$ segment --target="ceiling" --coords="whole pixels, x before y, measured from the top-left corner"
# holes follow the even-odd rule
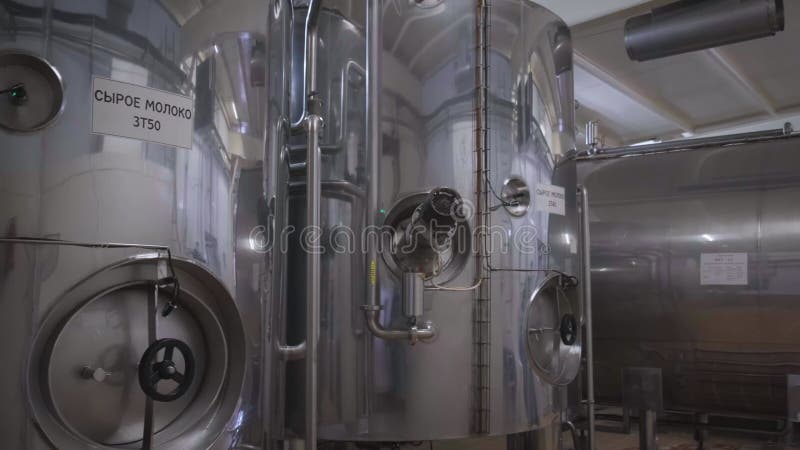
[[[561,16],[572,27],[575,52],[575,91],[579,107],[577,112],[579,124],[593,119],[600,121],[600,133],[606,146],[625,145],[650,140],[666,140],[769,128],[779,128],[788,120],[800,129],[800,90],[795,87],[800,79],[800,55],[797,51],[797,44],[800,40],[800,0],[785,0],[786,30],[773,37],[646,62],[634,62],[629,59],[624,46],[623,27],[627,19],[676,0],[534,0]],[[210,0],[163,0],[174,16],[185,21]],[[208,15],[211,21],[194,21],[202,30],[210,27],[241,27],[236,21],[226,21],[224,11]],[[235,0],[244,5],[251,3],[266,3],[253,0]]]
[[[567,24],[571,26],[582,23],[630,8],[647,2],[650,0],[535,0],[535,2],[549,9],[561,17]]]
[[[653,1],[541,0],[572,23],[576,63],[575,85],[579,122],[598,120],[607,145],[630,144],[648,140],[664,140],[780,126],[788,120],[800,125],[800,89],[796,88],[800,75],[800,55],[797,51],[797,44],[800,40],[800,0],[785,1],[786,30],[773,37],[645,62],[634,62],[629,59],[624,46],[623,27],[628,18],[669,2],[664,0]],[[626,6],[615,10],[609,8],[612,3]],[[583,22],[582,17],[595,17]]]

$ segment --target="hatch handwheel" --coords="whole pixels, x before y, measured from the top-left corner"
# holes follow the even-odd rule
[[[140,361],[138,373],[139,383],[141,388],[147,396],[156,401],[163,402],[171,402],[183,396],[188,390],[193,380],[195,368],[195,360],[192,352],[188,345],[180,340],[167,338],[156,341],[146,349]],[[158,391],[158,384],[163,381],[171,381],[178,385],[173,390],[165,394]],[[180,372],[175,362],[175,352],[176,348],[184,360],[184,371]],[[163,357],[159,358],[159,353],[163,350]]]

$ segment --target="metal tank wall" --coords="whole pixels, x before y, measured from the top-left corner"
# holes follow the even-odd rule
[[[800,249],[795,235],[799,219],[798,137],[771,138],[735,137],[697,146],[690,141],[660,145],[652,155],[622,157],[620,152],[581,159],[578,176],[590,191],[592,271],[595,329],[596,390],[599,402],[621,402],[621,369],[632,366],[661,368],[665,408],[746,417],[757,416],[786,417],[786,374],[795,373],[800,360],[797,350],[796,298]],[[702,254],[744,254],[744,264],[728,266],[719,273],[730,278],[718,280],[702,260]],[[628,153],[647,152],[650,148],[628,149]]]
[[[566,161],[567,154],[574,149],[574,102],[571,34],[566,25],[548,10],[529,1],[491,1],[489,80],[490,178],[494,191],[511,177],[520,177],[531,189],[531,208],[521,217],[514,217],[499,208],[489,217],[493,232],[499,226],[510,237],[512,252],[503,247],[491,257],[492,315],[491,434],[506,434],[542,428],[541,436],[550,440],[538,444],[545,448],[555,448],[560,429],[561,389],[544,380],[533,366],[526,344],[532,324],[525,321],[532,308],[532,296],[552,273],[543,270],[556,270],[572,276],[580,277],[576,167]],[[570,374],[561,383],[570,381],[577,371],[581,353],[580,344],[554,350],[554,365],[562,364]],[[541,185],[564,188],[564,215],[548,212],[543,204],[545,199],[537,195]],[[536,251],[531,252],[520,249],[529,230],[534,230]],[[581,308],[577,287],[565,293],[578,316]]]
[[[528,356],[526,315],[534,293],[554,270],[578,274],[576,180],[574,164],[555,165],[574,147],[571,44],[568,27],[549,11],[528,1],[504,0],[491,2],[487,55],[487,139],[488,183],[478,173],[478,138],[477,122],[479,1],[380,2],[379,43],[380,62],[378,78],[380,131],[377,226],[394,225],[394,212],[407,207],[421,194],[442,186],[454,189],[472,205],[478,205],[478,185],[486,196],[492,248],[490,278],[475,289],[458,292],[425,290],[423,321],[435,324],[436,338],[411,346],[407,340],[384,340],[374,336],[366,325],[362,308],[367,302],[370,263],[363,251],[338,252],[325,239],[344,226],[352,228],[357,242],[370,220],[368,206],[370,148],[363,128],[368,116],[361,68],[369,68],[365,55],[367,1],[323,1],[319,31],[320,61],[317,72],[324,105],[322,216],[324,251],[322,258],[322,315],[319,362],[319,438],[344,441],[413,441],[450,439],[490,434],[505,435],[543,428],[547,447],[555,447],[560,409],[558,389],[538,376]],[[396,329],[408,328],[408,319],[402,312],[401,281],[393,256],[384,251],[376,260],[381,326]],[[299,344],[305,336],[305,263],[299,238],[290,239],[288,293],[289,344]],[[291,434],[302,437],[304,360],[288,363],[287,423]],[[450,269],[435,279],[441,285],[460,288],[476,284],[476,248],[470,247],[454,258]],[[531,191],[531,207],[518,218],[508,213],[498,197],[508,178],[522,178]],[[304,146],[299,139],[295,153],[297,190],[290,203],[290,223],[301,230],[305,222]],[[547,214],[535,194],[538,183],[564,187],[565,215]],[[306,9],[296,10],[294,61],[302,61],[302,22]],[[562,356],[574,362],[580,357],[579,345]],[[292,98],[301,98],[299,82],[294,85]],[[534,250],[519,251],[521,240]],[[570,293],[570,303],[577,305],[577,292]],[[477,361],[479,350],[487,359],[484,365]],[[475,316],[482,310],[489,323]],[[343,112],[342,91],[348,98]],[[292,114],[299,116],[299,100]],[[467,223],[474,230],[474,214]]]
[[[5,237],[41,237],[74,241],[136,243],[169,247],[182,275],[202,272],[209,286],[215,286],[219,310],[208,306],[223,324],[231,324],[238,330],[226,330],[229,345],[242,344],[242,349],[227,348],[229,362],[222,391],[236,394],[219,413],[235,411],[232,418],[211,417],[204,439],[194,441],[193,448],[209,447],[208,434],[222,433],[214,449],[262,444],[261,390],[262,330],[261,285],[269,268],[249,237],[265,184],[261,167],[264,158],[267,93],[267,62],[270,19],[277,20],[266,2],[223,0],[188,6],[182,2],[146,0],[37,1],[4,1],[0,6],[0,51],[24,50],[47,60],[60,72],[64,87],[64,111],[50,127],[27,134],[0,129],[0,236]],[[67,246],[0,243],[2,274],[0,281],[0,336],[7,344],[1,352],[6,370],[0,379],[0,392],[6,403],[0,414],[0,438],[8,448],[69,448],[67,444],[50,441],[32,419],[26,393],[34,375],[26,372],[33,339],[49,312],[56,309],[63,294],[98,270],[105,271],[122,259],[154,251],[127,249],[93,249]],[[192,97],[195,109],[191,148],[187,149],[107,135],[92,134],[92,78],[98,76]],[[114,415],[114,410],[104,411],[88,397],[87,414]],[[192,311],[178,309],[172,317],[184,317]],[[101,329],[101,323],[88,322],[85,326]],[[133,335],[126,345],[138,347]],[[137,410],[132,418],[119,418],[137,423]],[[187,280],[186,289],[200,290]],[[143,394],[134,388],[133,398]]]

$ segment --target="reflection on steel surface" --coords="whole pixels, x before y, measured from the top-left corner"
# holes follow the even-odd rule
[[[325,0],[318,23],[320,54],[317,63],[317,90],[324,103],[322,113],[327,125],[320,142],[323,150],[321,222],[323,231],[343,226],[359,235],[370,224],[384,225],[396,204],[410,196],[446,185],[477,206],[476,193],[483,176],[488,177],[481,211],[492,215],[489,223],[510,235],[529,225],[538,229],[536,251],[528,254],[511,250],[491,255],[491,283],[480,282],[481,289],[457,291],[425,289],[420,321],[436,323],[436,338],[410,347],[407,331],[398,342],[375,338],[364,320],[363,306],[385,330],[409,330],[409,319],[403,311],[402,272],[389,255],[326,251],[321,260],[321,319],[319,365],[319,439],[359,441],[413,441],[474,436],[477,432],[498,435],[548,428],[559,417],[560,401],[555,388],[538,377],[528,359],[523,309],[550,270],[578,273],[576,179],[574,162],[555,166],[574,145],[571,49],[568,28],[547,10],[529,3],[510,0],[492,1],[487,26],[485,112],[477,111],[480,19],[476,2],[447,1],[431,5],[412,2],[352,2]],[[538,183],[565,186],[567,216],[550,215],[532,208],[519,218],[509,215],[498,198],[504,180],[516,176],[532,187]],[[305,339],[306,270],[301,240],[290,238],[286,260],[287,338],[282,345],[296,345]],[[285,223],[304,229],[304,139],[294,136],[288,151],[291,182],[301,186],[290,194]],[[287,362],[287,435],[303,438],[303,360]],[[446,287],[474,287],[482,271],[480,260],[471,257],[456,265],[454,260],[434,283]],[[302,64],[294,64],[293,121],[302,116]],[[302,61],[305,8],[295,14],[294,61]],[[366,69],[366,93],[342,75],[352,61]],[[486,114],[486,143],[478,154],[479,115]],[[367,3],[379,3],[379,20],[368,23]],[[472,374],[477,366],[485,372],[478,386]],[[480,298],[491,299],[492,307],[474,308]],[[474,216],[468,223],[470,231],[477,229]],[[500,239],[486,244],[501,249]],[[577,289],[570,301],[577,303]],[[347,192],[336,187],[353,186]]]
[[[250,12],[262,18],[259,26],[209,30],[208,24],[217,25],[219,6],[229,1],[208,2],[176,23],[174,0],[52,2],[36,0],[0,4],[1,52],[26,52],[48,60],[63,78],[63,113],[47,127],[28,135],[0,131],[0,237],[18,239],[23,236],[63,241],[141,243],[149,254],[167,248],[175,259],[177,271],[187,270],[196,275],[181,277],[181,288],[192,298],[166,317],[158,315],[159,333],[185,333],[207,382],[192,384],[186,401],[153,406],[154,446],[161,448],[231,448],[243,445],[261,446],[263,440],[261,370],[263,339],[261,296],[258,286],[267,269],[260,254],[254,259],[240,243],[255,224],[258,200],[265,189],[261,176],[268,100],[263,77],[275,82],[266,58],[277,57],[267,40],[267,21],[279,19],[265,10]],[[142,440],[144,395],[128,375],[145,349],[137,347],[146,333],[145,288],[132,286],[95,298],[101,288],[85,291],[75,302],[89,302],[52,336],[62,336],[49,351],[34,348],[48,321],[73,286],[98,271],[144,251],[116,246],[93,248],[18,242],[0,244],[0,338],[20,345],[5,348],[3,356],[9,369],[0,376],[0,392],[7,406],[0,414],[0,436],[6,448],[85,448],[88,441],[99,447]],[[191,150],[91,133],[91,79],[97,76],[192,97],[195,111]],[[23,370],[29,359],[52,369],[35,375],[58,380],[48,395],[26,397],[24,386],[33,391],[37,385]],[[156,270],[133,263],[127,268],[103,272],[123,283],[152,277]],[[84,366],[109,373],[100,384],[80,377]],[[30,106],[43,94],[24,79]],[[238,187],[256,167],[258,181],[243,191]],[[218,414],[198,428],[204,413]],[[35,411],[40,427],[28,426]],[[47,421],[70,423],[71,431]]]
[[[663,370],[664,408],[741,415],[765,415],[783,418],[786,410],[786,375],[796,371],[800,361],[796,343],[800,337],[794,321],[800,250],[795,234],[800,214],[796,200],[800,190],[800,177],[795,173],[800,160],[797,151],[798,137],[773,133],[759,138],[749,135],[731,139],[720,138],[697,145],[692,141],[657,146],[652,153],[627,158],[622,150],[579,161],[580,180],[591,190],[592,282],[595,307],[596,377],[598,401],[617,402],[621,399],[620,369],[630,366],[647,366]],[[703,253],[747,253],[748,259],[746,286],[705,285],[701,284],[701,261]]]
[[[522,0],[393,2],[373,0],[311,2],[321,15],[306,26],[306,8],[293,9],[290,0],[242,3],[234,0],[191,2],[160,0],[61,2],[35,0],[0,4],[1,50],[20,49],[46,58],[64,78],[65,112],[51,126],[31,135],[0,133],[0,224],[3,236],[94,242],[133,242],[170,249],[181,285],[178,308],[157,322],[191,347],[206,382],[173,403],[146,403],[122,376],[117,360],[75,361],[70,356],[98,349],[99,341],[76,349],[69,337],[86,342],[94,331],[131,330],[118,341],[144,339],[145,322],[133,306],[149,295],[141,284],[144,261],[115,266],[137,250],[24,244],[0,245],[0,339],[25,343],[4,353],[12,369],[0,376],[0,393],[10,406],[0,413],[0,435],[11,448],[48,445],[69,449],[73,442],[90,440],[100,447],[140,438],[145,422],[154,426],[151,446],[162,448],[274,448],[279,441],[307,437],[347,441],[406,441],[535,432],[521,439],[551,449],[556,445],[562,404],[556,388],[537,375],[527,355],[525,307],[548,275],[578,273],[576,167],[563,157],[574,147],[571,39],[565,24],[543,8]],[[462,228],[474,234],[488,224],[497,229],[450,259],[438,275],[411,284],[404,314],[402,272],[377,250],[306,255],[300,238],[292,234],[284,247],[259,248],[251,230],[258,229],[268,241],[290,226],[319,225],[318,232],[344,226],[360,234],[371,225],[382,227],[393,204],[445,185],[477,208]],[[191,149],[181,150],[163,145],[91,133],[91,78],[102,77],[190,97],[194,103]],[[534,208],[509,214],[500,195],[505,179],[565,188],[565,216]],[[85,417],[103,417],[93,425],[79,420],[70,382],[89,390],[108,389],[129,406],[136,413],[121,420],[101,405]],[[51,396],[43,390],[30,397],[33,414],[73,428],[31,427],[21,386],[42,387],[22,374],[29,356],[35,376],[45,376],[45,366],[71,373]],[[97,296],[90,274],[98,272],[115,279],[107,296]],[[536,251],[520,252],[508,239],[520,233]],[[309,116],[316,141],[307,142],[298,125]],[[46,352],[44,333],[67,336]],[[65,298],[88,309],[61,314]],[[202,411],[221,412],[201,430]],[[64,328],[50,327],[58,317],[69,317]],[[76,298],[70,287],[89,279]],[[306,110],[311,92],[321,101]],[[81,374],[92,368],[92,381]]]

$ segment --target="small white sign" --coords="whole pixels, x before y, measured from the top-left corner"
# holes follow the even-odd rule
[[[160,90],[94,76],[92,92],[92,133],[103,134],[135,139],[184,148],[192,148],[194,106],[192,98]]]
[[[748,253],[701,253],[700,285],[748,285]]]
[[[558,186],[538,183],[535,187],[535,191],[534,206],[536,211],[542,211],[563,216],[565,215],[565,188]]]

